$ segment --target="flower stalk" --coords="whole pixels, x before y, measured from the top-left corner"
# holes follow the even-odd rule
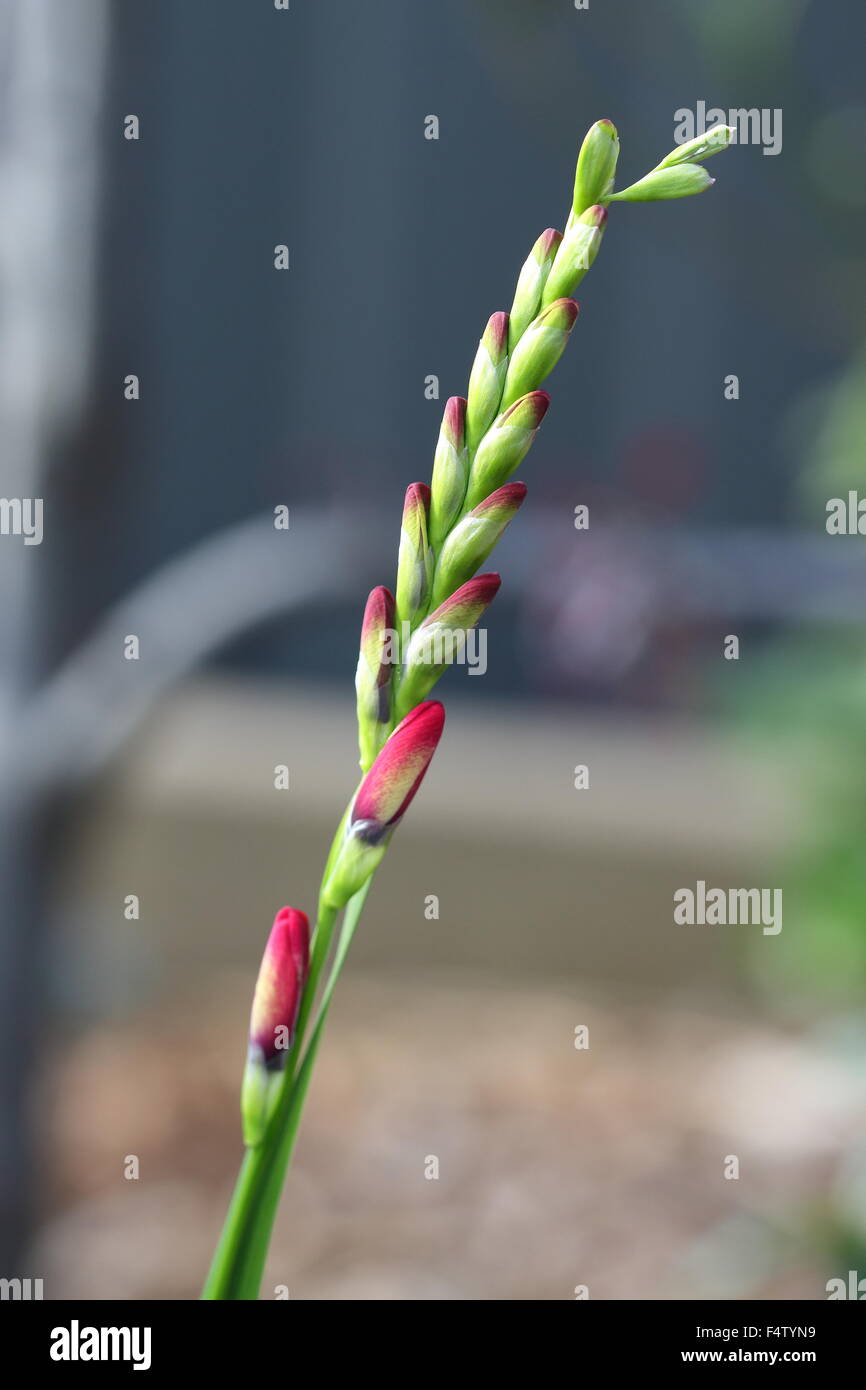
[[[599,255],[611,204],[683,197],[701,192],[713,182],[702,163],[730,143],[730,127],[718,127],[669,153],[653,170],[620,192],[613,191],[621,143],[613,123],[604,119],[591,126],[578,153],[571,206],[563,233],[550,227],[538,237],[520,271],[510,312],[497,311],[488,320],[471,368],[466,397],[452,396],[446,403],[435,452],[431,484],[411,483],[404,501],[394,595],[382,585],[372,591],[365,607],[355,681],[362,779],[339,824],[324,869],[312,943],[305,915],[293,908],[278,912],[265,952],[254,997],[242,1106],[246,1153],[203,1295],[207,1299],[253,1299],[257,1296],[283,1180],[293,1152],[315,1060],[335,988],[374,875],[429,768],[444,727],[444,706],[425,698],[481,620],[501,585],[498,573],[476,574],[527,497],[525,484],[509,481],[531,447],[551,401],[541,386],[564,353],[579,313],[572,295]]]

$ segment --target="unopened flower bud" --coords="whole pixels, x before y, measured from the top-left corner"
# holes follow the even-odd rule
[[[513,482],[505,485],[486,498],[462,518],[447,538],[440,554],[434,578],[432,603],[437,606],[474,575],[487,558],[525,499],[527,490],[522,482]]]
[[[410,704],[426,695],[448,666],[463,659],[469,633],[477,624],[498,591],[501,581],[497,573],[479,575],[464,584],[429,615],[412,636],[405,658],[404,669],[398,698]]]
[[[573,203],[573,214],[576,219],[589,207],[600,203],[612,189],[620,147],[617,131],[611,121],[605,119],[597,122],[591,127],[583,141],[578,158],[575,177]]]
[[[722,124],[718,124],[700,135],[675,147],[658,165],[658,169],[671,167],[686,163],[699,163],[728,147],[735,132],[734,127]]]
[[[366,771],[381,748],[390,726],[393,664],[394,656],[392,649],[395,631],[395,600],[387,587],[379,586],[370,592],[364,613],[356,678],[357,709],[361,768]]]
[[[607,216],[606,209],[598,204],[587,209],[576,218],[567,229],[546,283],[541,302],[546,306],[557,299],[571,296],[594,262],[600,248]]]
[[[500,311],[491,316],[480,341],[471,371],[467,395],[466,422],[466,442],[471,456],[489,425],[498,412],[508,363],[508,339],[509,315]]]
[[[284,1067],[293,1044],[298,1015],[309,968],[309,922],[304,912],[285,906],[276,915],[264,952],[255,988],[251,1016],[247,1064],[242,1085],[241,1102],[244,1141],[249,1147],[261,1143],[271,1115],[280,1072]]]
[[[506,409],[521,396],[539,387],[557,363],[565,348],[579,311],[577,303],[568,297],[550,303],[529,326],[517,344],[510,359],[502,399],[502,410]]]
[[[667,167],[655,169],[631,186],[611,196],[609,202],[621,201],[636,202],[674,199],[701,193],[715,182],[702,165],[693,163],[679,163]]]
[[[472,465],[465,506],[471,509],[508,480],[526,455],[548,408],[550,398],[545,391],[533,391],[515,402],[497,418],[481,442]]]
[[[397,623],[408,622],[413,625],[418,613],[427,606],[432,576],[432,557],[428,537],[428,517],[430,502],[430,488],[424,483],[413,483],[408,487],[405,497],[401,527],[396,588]]]
[[[450,397],[446,404],[434,459],[431,486],[431,497],[428,529],[430,546],[436,553],[461,509],[468,479],[468,454],[465,435],[466,400],[461,397]]]
[[[341,842],[334,853],[322,890],[323,901],[330,907],[341,909],[364,884],[381,862],[391,837],[421,784],[442,734],[446,712],[438,701],[420,703],[409,712],[389,737],[360,785],[346,819]]]
[[[562,233],[549,227],[536,241],[519,274],[514,298],[509,317],[509,351],[513,351],[515,345],[529,324],[536,316],[541,305],[542,292],[562,239]]]

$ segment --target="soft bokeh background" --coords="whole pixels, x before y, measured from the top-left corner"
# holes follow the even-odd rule
[[[272,913],[286,901],[312,909],[321,861],[355,775],[352,683],[360,610],[371,583],[391,582],[403,487],[427,475],[444,397],[463,392],[476,340],[490,311],[508,307],[517,270],[538,232],[565,219],[578,141],[594,118],[610,116],[622,134],[620,184],[636,179],[672,146],[678,107],[781,108],[782,153],[742,145],[713,161],[716,188],[689,202],[616,208],[597,264],[581,288],[582,318],[551,384],[554,404],[524,470],[530,498],[499,552],[504,588],[490,617],[488,674],[449,673],[445,743],[377,881],[334,1010],[262,1293],[326,1299],[568,1299],[584,1284],[593,1298],[824,1298],[828,1278],[866,1272],[866,574],[861,539],[827,536],[825,502],[866,483],[864,295],[865,13],[858,0],[623,1],[577,10],[567,0],[295,1],[287,12],[225,0],[5,0],[0,9],[0,344],[4,495],[44,497],[43,545],[0,537],[2,697],[0,1275],[45,1279],[45,1297],[196,1297],[239,1159],[237,1093],[252,980]],[[720,887],[783,887],[784,930],[674,926],[671,895],[700,878]],[[572,529],[576,504],[590,504],[590,531]],[[278,504],[292,509],[289,533],[271,525]],[[274,790],[274,765],[290,767],[290,791]],[[721,657],[728,633],[742,642],[738,663]],[[576,764],[589,764],[590,790],[573,789]],[[124,399],[126,374],[140,376],[141,400]],[[126,115],[140,117],[140,140],[122,138]],[[276,244],[289,246],[290,270],[273,269]],[[140,660],[122,658],[128,633],[140,637]]]

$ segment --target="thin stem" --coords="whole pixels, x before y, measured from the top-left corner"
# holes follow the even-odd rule
[[[201,1298],[208,1300],[253,1300],[257,1298],[278,1202],[297,1137],[308,1087],[336,983],[343,965],[370,886],[370,880],[348,903],[335,957],[322,997],[313,1033],[302,1062],[297,1066],[304,1032],[331,943],[337,914],[335,909],[321,907],[315,933],[308,988],[298,1026],[292,1057],[297,1069],[288,1063],[275,1108],[262,1145],[246,1150],[223,1230]]]

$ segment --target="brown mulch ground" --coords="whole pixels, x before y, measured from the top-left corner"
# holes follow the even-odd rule
[[[276,1230],[262,1296],[285,1283],[293,1299],[572,1299],[576,1285],[587,1285],[591,1298],[778,1297],[821,1298],[834,1261],[820,1235],[843,1157],[864,1125],[864,1081],[838,1060],[761,1025],[708,1014],[570,999],[565,992],[351,978],[342,981]],[[204,997],[84,1034],[46,1073],[42,1096],[48,1196],[32,1266],[44,1273],[46,1298],[195,1298],[210,1256],[240,1154],[236,1109],[249,981],[230,975]],[[590,1050],[575,1050],[574,1029],[589,1025]],[[723,1176],[728,1154],[739,1157],[739,1180]],[[137,1181],[123,1176],[129,1154],[140,1161]],[[439,1158],[438,1180],[424,1177],[429,1156]]]

